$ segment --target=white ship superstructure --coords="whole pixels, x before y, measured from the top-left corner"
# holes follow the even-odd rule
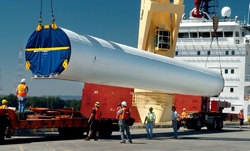
[[[213,36],[213,21],[209,16],[205,14],[208,19],[202,18],[192,18],[186,19],[185,15],[183,15],[182,20],[180,26],[176,49],[175,54],[175,58],[192,64],[196,64],[200,66],[205,66],[208,68],[216,70],[221,73],[225,80],[225,84],[223,92],[217,97],[212,97],[211,100],[218,100],[223,101],[225,100],[231,103],[231,108],[227,108],[222,111],[228,113],[238,113],[242,108],[244,111],[245,120],[247,120],[246,117],[250,116],[250,103],[249,99],[250,91],[250,26],[244,21],[240,21],[237,16],[230,20],[230,13],[231,11],[229,7],[224,7],[222,13],[223,19],[220,19],[219,21],[217,33],[218,40],[217,42],[216,37],[212,38]]]

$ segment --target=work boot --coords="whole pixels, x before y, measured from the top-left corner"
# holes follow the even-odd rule
[[[94,140],[94,141],[98,141],[98,137],[97,136]]]
[[[90,137],[86,137],[85,140],[86,141],[90,141]]]

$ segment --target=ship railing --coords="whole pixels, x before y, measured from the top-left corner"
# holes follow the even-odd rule
[[[240,78],[236,77],[232,78],[234,77],[227,77],[223,79],[226,81],[240,81]]]
[[[209,20],[202,18],[191,18],[193,19],[184,20],[186,19],[181,20],[181,23],[200,23],[213,22],[211,18],[211,20]],[[237,19],[232,19],[228,18],[230,19],[219,19],[219,22],[234,22],[241,26],[249,26],[246,21],[242,21]]]
[[[201,37],[199,38],[178,38],[177,41],[177,46],[180,45],[198,45],[196,44],[209,45],[210,47],[211,41],[211,37],[207,37],[205,38]],[[218,41],[219,45],[225,45],[236,44],[235,38],[237,38],[237,39],[239,43],[243,43],[244,42],[244,38],[242,37],[218,37]],[[217,43],[214,38],[214,43],[213,41],[212,46],[217,45]]]
[[[220,96],[218,97],[214,98],[216,97],[212,97],[209,99],[214,99],[227,100],[227,101],[230,100],[239,100],[241,99],[237,96]]]

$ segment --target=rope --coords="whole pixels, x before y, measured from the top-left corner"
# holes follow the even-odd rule
[[[53,12],[53,7],[52,0],[51,1],[51,7],[52,19],[51,17],[52,22],[52,24],[55,20]]]
[[[211,41],[210,46],[208,52],[209,52],[212,46],[213,39],[213,35]],[[207,54],[207,59],[205,64],[205,68],[207,65],[209,54]]]
[[[220,69],[221,77],[222,75],[222,70],[220,57],[221,47],[219,45],[218,41],[218,37],[216,35],[217,45],[218,46],[220,51],[218,53],[219,59]]]
[[[41,23],[42,25],[42,0],[39,2],[41,2],[40,5],[40,17],[38,21],[40,25]]]

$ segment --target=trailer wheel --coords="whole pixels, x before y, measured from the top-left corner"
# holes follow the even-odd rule
[[[202,126],[201,119],[199,119],[201,118],[197,119],[195,127],[195,131],[200,131]]]
[[[79,137],[83,136],[84,130],[84,128],[82,127],[74,127],[76,128],[71,128],[72,130],[72,134],[71,135],[75,137]]]
[[[6,117],[2,116],[0,118],[1,123],[0,121],[0,142],[4,141],[5,140],[5,136],[6,124],[7,120]]]
[[[70,135],[70,133],[69,129],[65,128],[58,128],[58,132],[61,137],[69,137]]]

